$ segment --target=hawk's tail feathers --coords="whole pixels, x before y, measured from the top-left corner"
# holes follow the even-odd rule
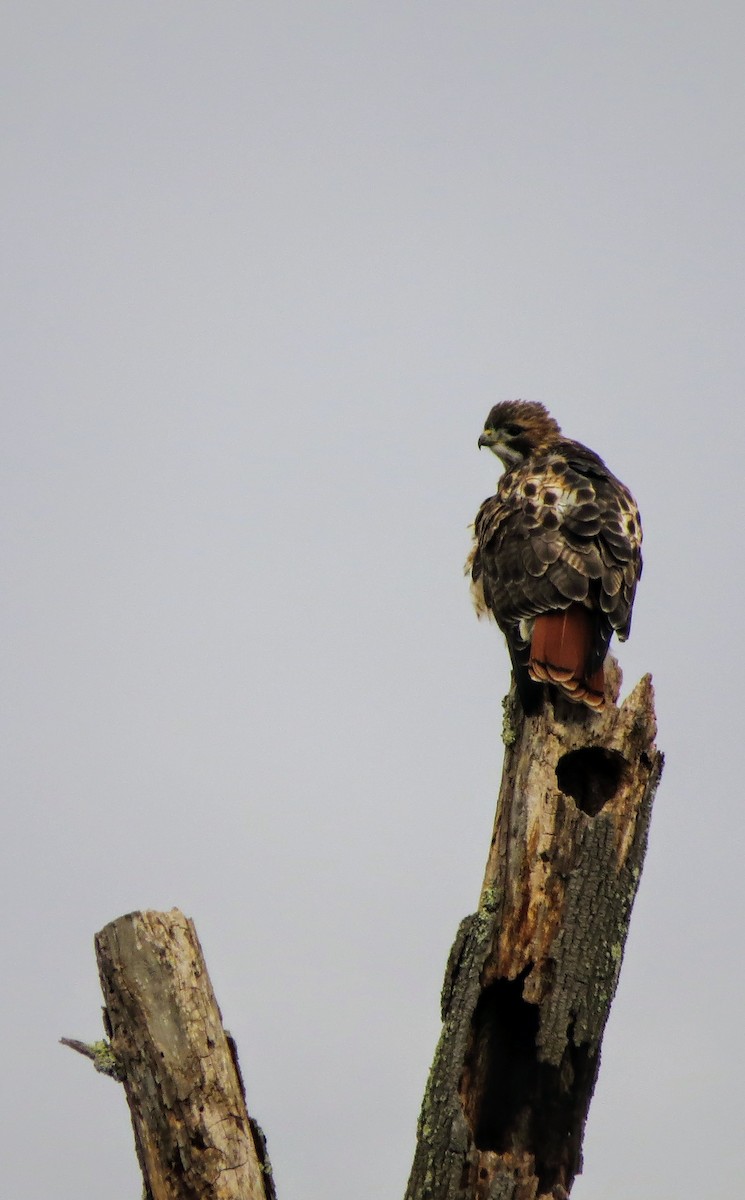
[[[603,665],[588,675],[586,668],[594,643],[593,617],[590,611],[580,604],[573,604],[566,610],[537,616],[534,623],[530,652],[529,673],[534,680],[553,684],[571,700],[582,702],[595,710],[602,710],[605,706]]]

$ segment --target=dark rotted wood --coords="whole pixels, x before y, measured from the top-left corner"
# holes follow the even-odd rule
[[[505,760],[495,823],[478,912],[463,920],[450,955],[442,996],[443,1026],[422,1107],[407,1200],[565,1200],[580,1169],[583,1131],[598,1070],[601,1040],[618,979],[632,907],[644,859],[651,808],[664,761],[654,744],[656,728],[651,677],[645,676],[621,706],[610,702],[601,715],[565,700],[546,699],[539,713],[525,718],[512,690],[505,706]],[[621,684],[617,664],[608,662],[609,690],[616,701]]]
[[[263,1134],[248,1115],[233,1040],[226,1034],[193,923],[178,910],[165,913],[136,911],[109,924],[95,937],[96,952],[105,1003],[105,1020],[119,1077],[124,1082],[147,1199],[154,1200],[273,1200],[274,1193]]]

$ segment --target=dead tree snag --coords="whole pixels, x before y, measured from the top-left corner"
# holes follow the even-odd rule
[[[262,1133],[248,1115],[234,1046],[223,1026],[193,922],[176,909],[168,913],[142,912],[126,915],[104,927],[95,940],[111,1053],[117,1067],[111,1073],[123,1081],[131,1115],[138,1157],[144,1178],[146,1200],[273,1200],[274,1192]]]
[[[611,702],[600,715],[564,700],[546,701],[540,713],[525,719],[512,693],[506,704],[504,769],[492,839],[478,912],[462,921],[448,964],[442,998],[443,1026],[420,1116],[416,1152],[405,1200],[563,1200],[580,1170],[583,1130],[598,1070],[602,1036],[617,983],[633,903],[644,858],[651,807],[664,760],[653,743],[656,731],[651,680],[647,675],[620,707]],[[608,661],[614,700],[620,688],[620,671]]]

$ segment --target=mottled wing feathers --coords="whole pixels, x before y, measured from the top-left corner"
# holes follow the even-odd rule
[[[471,559],[474,601],[482,611],[489,610],[508,637],[513,658],[525,659],[532,621],[537,615],[566,610],[576,604],[594,612],[592,643],[585,669],[592,674],[602,663],[614,630],[623,641],[629,633],[635,588],[641,571],[641,528],[637,507],[627,488],[615,478],[596,454],[578,443],[559,438],[551,448],[524,460],[503,475],[496,494],[482,504],[475,522],[475,543]]]

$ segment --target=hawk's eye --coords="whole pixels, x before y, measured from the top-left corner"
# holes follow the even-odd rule
[[[519,436],[522,432],[522,427],[518,424],[513,423],[507,424],[504,428],[507,435],[511,437],[515,437]]]

